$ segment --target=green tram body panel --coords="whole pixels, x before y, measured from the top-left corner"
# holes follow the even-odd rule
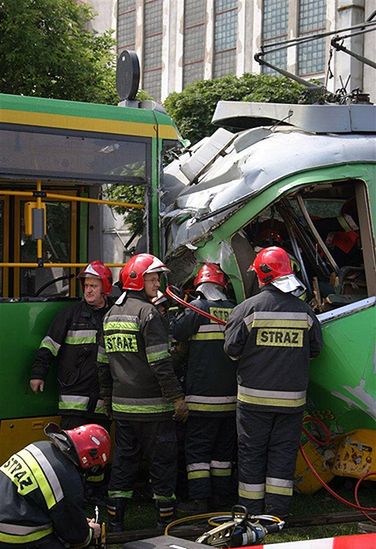
[[[358,429],[376,429],[375,419],[376,411],[376,379],[374,367],[376,320],[375,302],[361,310],[355,310],[345,315],[325,321],[322,326],[324,344],[321,356],[312,361],[310,368],[310,381],[307,400],[307,410],[318,417],[323,417],[330,426],[332,434],[339,434]],[[257,194],[242,207],[233,213],[222,223],[194,243],[195,247],[191,261],[191,269],[206,261],[220,263],[229,277],[238,303],[245,300],[244,273],[242,277],[237,259],[231,245],[233,236],[251,220],[286,194],[295,192],[309,184],[316,185],[327,182],[358,181],[364,184],[371,220],[371,241],[374,246],[374,222],[376,215],[376,164],[360,163],[326,167],[292,175],[279,181]],[[170,259],[174,264],[174,254]]]
[[[71,299],[57,301],[27,301],[1,302],[1,313],[0,322],[1,344],[2,381],[0,385],[0,419],[10,419],[57,415],[57,386],[56,369],[53,364],[48,375],[43,393],[34,394],[29,387],[29,380],[32,364],[42,339],[46,334],[51,322],[59,311],[73,303]]]

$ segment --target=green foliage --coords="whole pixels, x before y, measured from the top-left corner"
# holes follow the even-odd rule
[[[81,101],[116,104],[118,100],[115,85],[115,56],[113,51],[114,41],[109,31],[101,35],[87,29],[94,14],[90,7],[75,0],[1,0],[0,5],[0,64],[1,68],[0,83],[0,92],[6,93]]]
[[[123,201],[131,203],[145,204],[145,188],[142,186],[136,186],[132,185],[128,186],[122,185],[109,185],[106,189],[105,194],[105,198],[114,201]],[[142,233],[144,224],[144,209],[131,209],[120,207],[112,207],[116,213],[124,215],[124,221],[130,225],[131,231],[140,234]]]
[[[167,111],[175,121],[182,135],[193,143],[197,142],[205,136],[211,135],[217,128],[210,123],[218,100],[239,101],[248,101],[282,103],[297,103],[303,101],[306,88],[298,83],[285,77],[263,74],[259,75],[251,74],[245,74],[241,77],[230,75],[214,80],[208,80],[195,82],[189,85],[180,93],[174,92],[167,97],[164,104]]]

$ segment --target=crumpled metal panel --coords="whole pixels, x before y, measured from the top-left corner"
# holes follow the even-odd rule
[[[174,169],[167,167],[168,178],[162,180],[162,192],[164,207],[161,214],[165,224],[169,223],[174,235],[169,244],[168,254],[185,244],[192,243],[224,221],[231,212],[253,196],[279,180],[293,174],[322,167],[358,162],[376,162],[376,135],[313,135],[298,131],[289,131],[283,130],[272,134],[239,152],[231,145],[224,156],[219,157],[200,178],[197,184],[188,185],[178,168],[178,161],[175,161]],[[169,191],[174,185],[174,193]]]

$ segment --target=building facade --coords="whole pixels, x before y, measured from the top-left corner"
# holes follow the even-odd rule
[[[173,91],[179,92],[188,84],[197,80],[217,78],[229,74],[240,76],[248,72],[257,73],[270,71],[269,67],[261,66],[254,59],[255,52],[272,50],[275,44],[291,38],[302,38],[324,32],[346,28],[364,22],[376,10],[376,0],[118,0],[116,16],[117,22],[117,52],[132,48],[139,56],[141,67],[141,86],[157,100],[162,101]],[[264,57],[266,61],[306,79],[315,78],[326,84],[329,91],[335,91],[345,84],[348,92],[358,88],[371,94],[372,101],[376,101],[375,70],[345,53],[332,50],[330,46],[331,35],[292,47],[272,51]],[[376,31],[346,39],[344,45],[350,50],[375,61],[376,55]]]

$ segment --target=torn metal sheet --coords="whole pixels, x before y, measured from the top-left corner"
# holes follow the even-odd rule
[[[224,221],[231,211],[274,183],[283,178],[315,168],[361,162],[376,162],[375,137],[366,135],[314,135],[295,130],[289,131],[278,131],[266,136],[249,146],[237,151],[233,142],[210,166],[199,178],[197,184],[190,184],[180,170],[178,160],[167,167],[162,182],[162,202],[161,213],[164,225],[169,226],[174,235],[169,253],[188,242],[193,243],[203,235]]]

